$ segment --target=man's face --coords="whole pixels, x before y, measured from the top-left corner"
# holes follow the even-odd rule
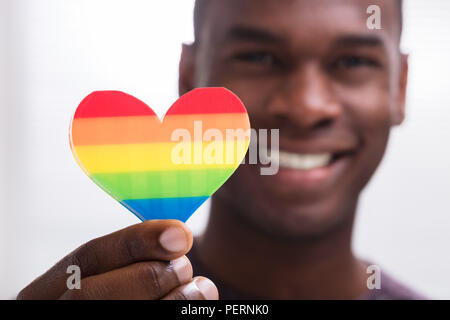
[[[195,87],[210,86],[222,86],[230,89],[240,97],[248,110],[252,129],[280,129],[280,168],[278,174],[271,176],[260,175],[260,165],[243,164],[232,177],[215,195],[215,200],[227,204],[231,211],[260,229],[273,235],[284,237],[316,236],[350,219],[360,192],[371,177],[383,157],[391,127],[402,122],[406,81],[406,59],[398,52],[399,24],[399,13],[394,0],[376,1],[381,8],[382,30],[368,30],[366,23],[369,16],[366,11],[373,1],[357,0],[235,0],[219,1],[211,0],[196,45],[185,52],[181,63],[180,86],[182,93]]]

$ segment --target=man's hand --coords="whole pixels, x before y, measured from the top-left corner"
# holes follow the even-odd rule
[[[188,230],[184,224],[176,220],[158,220],[138,224],[100,238],[95,239],[83,245],[64,258],[48,271],[30,284],[19,293],[17,299],[148,299],[152,300],[161,299],[165,300],[218,299],[217,289],[211,281],[202,277],[192,278],[193,272],[190,262],[184,255],[191,249],[193,241],[192,233]],[[69,276],[66,272],[69,265],[77,265],[81,271],[81,289],[68,289],[66,283]]]

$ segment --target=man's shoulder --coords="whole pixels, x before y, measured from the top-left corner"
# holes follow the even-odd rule
[[[357,300],[423,300],[427,298],[416,292],[400,282],[396,280],[391,276],[382,271],[381,274],[380,288],[370,290],[364,295]],[[247,297],[234,291],[234,290],[225,284],[213,274],[208,271],[201,262],[193,248],[187,255],[190,260],[196,275],[200,275],[208,277],[215,283],[219,290],[221,299],[230,300],[250,299],[254,299],[254,297]],[[368,265],[373,265],[370,263],[364,262]]]

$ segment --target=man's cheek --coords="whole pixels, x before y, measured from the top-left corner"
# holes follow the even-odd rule
[[[386,137],[389,133],[391,125],[392,115],[390,107],[388,101],[378,101],[377,105],[375,103],[367,105],[359,109],[358,115],[358,119],[359,126],[365,133],[366,137],[369,138]]]
[[[355,89],[341,90],[336,94],[341,97],[341,103],[346,111],[345,114],[350,118],[354,125],[364,128],[369,128],[372,130],[385,130],[387,125],[389,127],[391,119],[391,113],[389,92],[385,90],[383,85],[379,84],[374,84]]]

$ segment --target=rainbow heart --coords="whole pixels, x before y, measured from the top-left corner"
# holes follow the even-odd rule
[[[162,122],[149,106],[132,96],[118,91],[102,91],[94,92],[85,98],[78,107],[72,120],[70,132],[70,143],[73,154],[79,165],[94,182],[143,221],[151,219],[177,219],[185,222],[235,171],[246,154],[249,145],[250,127],[248,116],[244,106],[237,96],[225,88],[200,88],[183,95],[167,112]]]

